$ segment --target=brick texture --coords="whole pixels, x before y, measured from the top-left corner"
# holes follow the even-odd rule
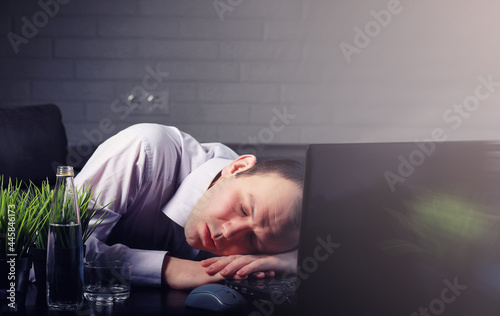
[[[128,39],[93,39],[56,38],[54,46],[54,53],[55,57],[68,58],[74,59],[75,58],[100,58],[104,61],[116,58],[132,58],[136,56],[137,45],[135,41]]]
[[[25,42],[18,42],[14,40],[11,42],[7,36],[0,38],[0,56],[5,57],[14,57],[22,62],[26,58],[34,57],[49,58],[52,56],[53,49],[52,48],[52,40],[48,38],[34,38],[30,39]],[[15,47],[17,48],[17,53],[14,48]]]
[[[111,18],[102,18],[99,20],[98,35],[104,37],[123,37],[127,38],[134,37],[144,38],[167,37],[175,37],[178,32],[178,24],[176,20],[154,17],[127,17]]]
[[[146,122],[175,125],[201,140],[247,144],[327,142],[396,141],[428,138],[433,128],[444,128],[451,139],[498,138],[498,104],[500,100],[500,48],[497,31],[500,2],[490,1],[473,2],[442,0],[438,2],[400,1],[397,8],[388,7],[398,1],[264,0],[97,0],[43,1],[0,0],[0,106],[50,102],[61,106],[70,144],[85,142],[83,131],[95,129],[104,118],[111,119],[114,129],[105,138],[132,124]],[[144,92],[150,94],[168,92],[169,114],[121,113],[113,105],[130,95]],[[286,111],[286,128],[270,134],[270,125],[281,117],[276,111]],[[450,115],[460,115],[463,124],[454,127],[449,121]],[[476,104],[474,98],[477,91],[485,93]],[[468,102],[468,110],[457,113]]]
[[[138,41],[138,58],[149,58],[173,60],[214,60],[218,59],[221,51],[220,45],[217,41],[189,40],[177,40],[155,39],[142,39]],[[228,59],[222,58],[225,60],[230,60]]]
[[[0,92],[2,96],[2,103],[8,103],[12,101],[27,100],[30,96],[30,85],[29,81],[25,80],[15,80],[9,79],[7,80],[0,80]]]
[[[62,60],[26,59],[7,58],[0,61],[4,66],[0,70],[0,78],[23,78],[30,77],[34,79],[54,79],[73,78],[73,65],[72,61]]]
[[[97,19],[92,17],[66,17],[58,15],[53,18],[49,20],[47,24],[43,27],[39,29],[39,34],[36,36],[45,37],[69,37],[78,38],[95,37],[97,30]],[[15,30],[21,34],[22,25],[17,25]]]

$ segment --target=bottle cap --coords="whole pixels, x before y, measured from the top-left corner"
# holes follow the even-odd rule
[[[57,169],[57,176],[74,176],[74,171],[72,166],[58,166]]]

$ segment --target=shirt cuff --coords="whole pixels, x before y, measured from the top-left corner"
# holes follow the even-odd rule
[[[132,249],[131,249],[129,251],[131,255],[132,268],[132,282],[134,285],[147,286],[162,286],[162,269],[164,258],[168,252],[164,251]]]
[[[87,248],[86,261],[99,260],[118,260],[132,263],[132,278],[131,280],[134,285],[145,286],[161,286],[162,282],[162,268],[164,257],[168,252],[167,251],[149,250],[133,249],[121,244],[116,244],[112,246],[109,246],[96,238],[91,236],[86,243]]]

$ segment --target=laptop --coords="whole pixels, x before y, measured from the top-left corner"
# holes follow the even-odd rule
[[[497,316],[500,312],[500,142],[431,142],[422,143],[327,144],[310,145],[307,152],[302,222],[296,275],[294,282],[295,292],[289,295],[276,289],[266,299],[261,292],[252,302],[254,308],[261,316],[292,312],[299,315],[466,315]],[[237,289],[248,295],[250,289],[240,284]]]

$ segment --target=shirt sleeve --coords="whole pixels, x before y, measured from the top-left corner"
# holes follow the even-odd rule
[[[128,261],[133,264],[132,273],[132,280],[134,284],[148,285],[161,285],[161,268],[166,251],[133,249],[121,244],[107,245],[106,241],[111,231],[120,219],[128,213],[146,208],[160,210],[162,205],[166,203],[175,190],[177,168],[181,150],[181,142],[178,130],[170,127],[150,124],[139,124],[125,130],[112,137],[99,146],[75,180],[76,186],[90,186],[97,197],[94,202],[101,206],[111,203],[102,210],[106,217],[98,226],[86,243],[86,260],[118,260]],[[153,153],[157,147],[161,147],[161,155]],[[151,146],[150,142],[161,142],[161,146]],[[98,218],[103,214],[99,214],[93,218]]]
[[[95,237],[90,236],[86,243],[87,254],[86,257],[86,261],[99,260],[119,260],[132,263],[132,281],[134,285],[153,286],[160,286],[162,282],[162,267],[164,256],[169,252],[156,250],[151,250],[133,249],[121,244],[117,244],[110,246]]]

